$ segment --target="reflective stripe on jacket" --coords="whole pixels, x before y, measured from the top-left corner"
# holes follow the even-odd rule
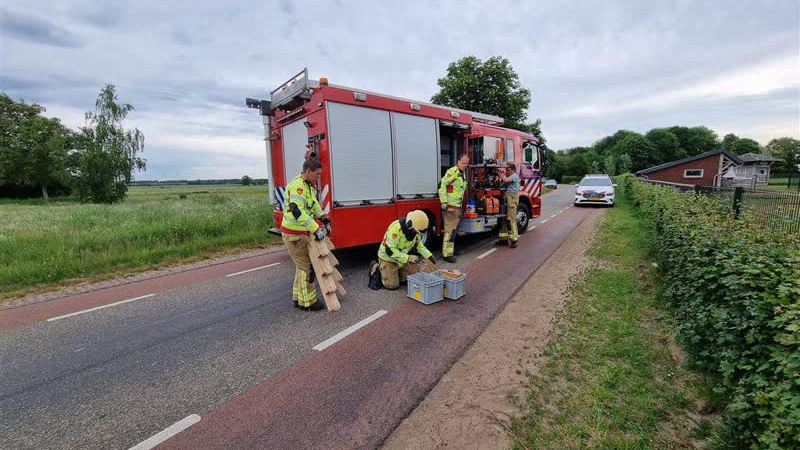
[[[316,190],[312,185],[303,179],[301,175],[297,175],[287,186],[286,191],[286,204],[281,225],[282,231],[292,234],[307,233],[314,233],[320,227],[315,219],[322,217],[324,213],[317,199]],[[300,214],[296,216],[296,210]]]

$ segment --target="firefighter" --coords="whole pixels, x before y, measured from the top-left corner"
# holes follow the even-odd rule
[[[380,270],[382,285],[387,289],[393,290],[398,288],[408,275],[423,272],[429,273],[435,270],[435,260],[432,253],[423,245],[421,234],[428,228],[429,220],[424,211],[414,210],[390,224],[379,247],[378,253],[379,263],[373,262],[370,269],[371,276],[376,270]]]
[[[312,311],[322,310],[324,306],[323,302],[318,302],[316,296],[315,277],[308,250],[310,239],[321,241],[325,236],[323,225],[330,226],[330,221],[321,208],[318,201],[315,187],[322,171],[322,164],[317,159],[307,159],[303,164],[301,173],[288,184],[286,190],[287,206],[284,212],[281,227],[282,239],[295,266],[296,270],[293,285],[293,303],[296,308]]]
[[[465,172],[468,162],[468,158],[467,154],[462,154],[457,161],[457,165],[448,169],[441,181],[438,193],[441,204],[442,213],[444,221],[444,233],[442,254],[445,261],[452,262],[456,261],[454,253],[455,230],[459,224],[461,211],[461,206],[466,186],[466,179]]]
[[[518,237],[517,219],[516,217],[519,200],[520,182],[520,178],[516,171],[516,165],[510,162],[505,168],[498,171],[499,178],[505,183],[505,197],[507,208],[506,218],[502,220],[497,245],[509,245],[510,240],[510,248],[516,248]]]

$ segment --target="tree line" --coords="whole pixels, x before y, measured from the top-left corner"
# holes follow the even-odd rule
[[[15,197],[29,196],[32,190],[40,191],[46,202],[52,192],[59,195],[73,193],[83,202],[112,203],[124,199],[134,171],[145,171],[147,161],[139,156],[144,150],[144,134],[136,128],[127,129],[123,126],[124,120],[134,108],[130,104],[118,102],[115,86],[109,84],[102,88],[97,98],[94,111],[85,113],[85,125],[73,131],[62,124],[59,119],[42,116],[46,109],[39,104],[15,101],[4,93],[0,93],[0,196]]]
[[[581,176],[587,173],[606,173],[613,175],[629,172],[633,172],[664,163],[718,149],[724,148],[737,155],[748,153],[771,154],[782,161],[772,164],[772,172],[796,173],[800,164],[800,140],[789,137],[775,138],[763,147],[756,141],[750,138],[729,134],[720,139],[714,131],[704,126],[689,127],[683,126],[674,126],[665,128],[655,128],[643,134],[621,129],[612,135],[604,137],[588,147],[576,147],[550,152],[547,176],[559,180],[565,176]]]

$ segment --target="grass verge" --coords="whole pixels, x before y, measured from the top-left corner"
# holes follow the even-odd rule
[[[58,202],[49,205],[21,202],[0,204],[0,266],[0,302],[28,292],[36,292],[82,281],[101,279],[196,260],[215,255],[260,247],[278,242],[279,238],[267,235],[267,230],[272,225],[271,210],[263,187],[232,187],[199,189],[195,186],[187,186],[180,189],[132,188],[129,199],[120,204],[100,205]]]
[[[594,262],[571,287],[558,330],[544,352],[539,373],[529,375],[529,391],[524,416],[512,418],[511,431],[515,449],[557,448],[562,449],[652,449],[701,448],[716,429],[715,401],[706,394],[713,392],[710,381],[682,367],[682,352],[672,339],[666,316],[656,305],[656,295],[653,290],[657,275],[648,257],[653,248],[648,231],[627,202],[619,202],[615,208],[608,210],[589,255]]]

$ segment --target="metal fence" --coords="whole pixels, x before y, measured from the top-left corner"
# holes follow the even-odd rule
[[[774,173],[770,175],[769,183],[770,189],[778,188],[783,189],[785,186],[785,189],[796,192],[800,192],[800,173]]]
[[[724,187],[717,187],[683,184],[640,179],[640,181],[672,188],[683,192],[715,197],[719,200],[720,207],[730,212],[735,220],[744,220],[758,227],[780,233],[800,233],[800,193],[786,191]]]

